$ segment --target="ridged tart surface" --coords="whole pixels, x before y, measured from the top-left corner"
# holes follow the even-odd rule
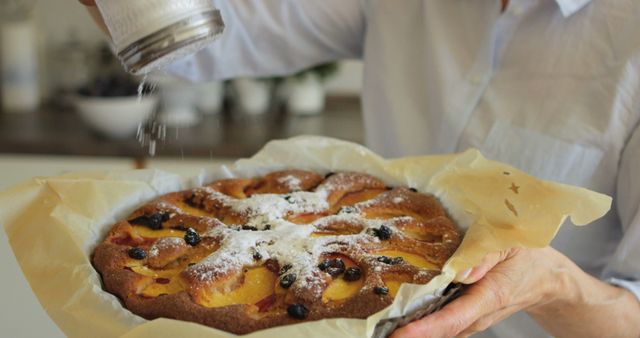
[[[405,282],[425,284],[435,276],[460,243],[460,234],[439,202],[432,196],[404,187],[389,187],[379,179],[362,173],[343,172],[322,176],[314,172],[298,170],[277,171],[260,178],[219,180],[201,188],[167,194],[135,211],[130,217],[114,225],[103,242],[96,247],[91,261],[102,277],[104,288],[121,299],[130,311],[148,319],[163,317],[195,322],[237,334],[243,334],[266,328],[309,320],[338,317],[365,318],[391,304],[400,285]]]

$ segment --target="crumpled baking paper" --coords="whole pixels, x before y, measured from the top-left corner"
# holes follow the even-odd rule
[[[399,317],[417,310],[438,298],[457,273],[475,265],[488,253],[513,247],[543,247],[549,244],[567,216],[577,225],[584,225],[601,217],[610,209],[611,197],[581,188],[540,180],[505,164],[487,160],[476,150],[450,155],[416,157],[386,160],[359,145],[323,137],[298,137],[293,139],[271,142],[252,158],[239,160],[233,166],[210,168],[194,178],[183,178],[169,173],[151,170],[72,174],[51,178],[35,178],[0,194],[0,224],[4,225],[10,242],[19,263],[37,297],[50,316],[68,337],[234,337],[234,335],[197,324],[168,319],[146,320],[131,313],[123,307],[116,297],[103,291],[99,276],[90,263],[91,252],[114,223],[145,203],[165,193],[193,187],[216,179],[260,175],[279,169],[294,168],[314,170],[319,172],[340,171],[360,171],[379,177],[391,185],[409,186],[437,196],[460,227],[466,231],[462,245],[445,265],[442,274],[426,285],[402,285],[393,305],[364,320],[352,319],[330,319],[268,329],[250,334],[245,337],[277,338],[282,337],[371,337],[377,324],[382,318]]]

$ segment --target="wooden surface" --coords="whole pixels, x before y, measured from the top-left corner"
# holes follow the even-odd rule
[[[353,98],[336,98],[328,100],[326,112],[315,116],[293,116],[281,111],[268,113],[259,117],[245,116],[230,112],[207,116],[194,128],[168,128],[166,140],[158,145],[156,156],[174,158],[235,158],[251,156],[270,140],[286,138],[299,135],[323,135],[360,143],[363,143],[363,126],[358,100]],[[21,114],[0,113],[0,153],[9,154],[40,154],[86,156],[129,157],[143,159],[148,155],[134,137],[119,140],[106,138],[94,133],[74,111],[55,111],[45,109],[39,113]]]

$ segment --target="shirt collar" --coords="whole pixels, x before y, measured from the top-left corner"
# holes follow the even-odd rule
[[[592,1],[593,0],[556,0],[557,3],[564,17],[568,17],[572,15],[578,11]]]

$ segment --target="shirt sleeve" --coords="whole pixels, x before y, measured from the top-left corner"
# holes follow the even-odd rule
[[[198,82],[212,80],[221,80],[236,77],[260,77],[290,74],[313,65],[340,59],[360,58],[363,52],[365,29],[364,0],[213,0],[215,6],[220,9],[226,28],[221,37],[202,51],[192,56],[179,60],[167,68],[167,73]]]
[[[640,126],[638,126],[624,149],[620,165],[616,198],[616,203],[623,228],[624,235],[606,269],[604,277],[612,284],[630,290],[640,301]]]

